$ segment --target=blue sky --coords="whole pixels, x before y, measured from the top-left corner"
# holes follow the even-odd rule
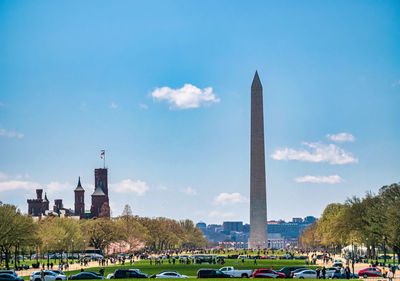
[[[219,224],[225,220],[249,220],[250,85],[256,68],[264,87],[268,219],[288,219],[310,215],[319,216],[328,202],[341,202],[353,195],[363,196],[366,190],[376,191],[383,185],[399,182],[400,158],[399,106],[400,100],[400,3],[396,1],[48,1],[0,1],[0,201],[16,204],[26,213],[26,199],[33,197],[35,188],[44,187],[50,199],[63,198],[65,207],[73,207],[73,190],[80,175],[86,192],[86,205],[89,210],[94,181],[94,168],[101,167],[100,149],[106,150],[112,212],[119,216],[125,204],[130,204],[134,213],[143,216],[164,216],[178,219],[185,218]]]

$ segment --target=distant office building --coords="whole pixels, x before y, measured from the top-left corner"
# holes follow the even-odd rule
[[[303,223],[303,219],[301,218],[293,218],[292,221],[294,223]]]
[[[304,218],[304,223],[308,224],[312,224],[318,219],[313,216],[308,216]]]
[[[207,226],[206,223],[202,222],[198,222],[196,225],[197,228],[200,229],[204,234],[206,231]]]
[[[243,231],[243,222],[239,221],[240,222],[223,222],[222,229],[223,231],[228,233],[232,231],[241,232]]]

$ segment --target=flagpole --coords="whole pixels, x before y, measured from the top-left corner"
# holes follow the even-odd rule
[[[104,152],[104,156],[103,161],[104,159],[103,163],[104,167],[105,170],[105,150],[103,150]]]

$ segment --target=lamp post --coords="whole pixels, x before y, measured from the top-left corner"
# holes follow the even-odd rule
[[[384,244],[383,243],[384,251],[384,265],[386,262],[386,239],[385,235],[382,236],[383,240]]]
[[[74,239],[72,239],[72,263],[74,263]]]
[[[60,244],[61,240],[59,239],[58,238],[59,252],[60,255],[59,260],[59,264],[61,264],[62,260],[62,256],[61,245]]]
[[[352,239],[352,270],[354,276],[354,242]]]

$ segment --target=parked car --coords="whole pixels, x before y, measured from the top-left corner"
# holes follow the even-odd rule
[[[346,274],[341,274],[340,272],[338,273],[334,273],[332,277],[330,278],[335,279],[346,279]],[[357,279],[359,278],[358,274],[356,274],[350,273],[350,279]]]
[[[69,280],[81,280],[98,279],[105,279],[104,277],[96,273],[92,272],[80,272],[80,273],[73,275],[69,276],[68,279]]]
[[[269,259],[276,260],[277,258],[277,256],[275,255],[269,255],[267,256],[263,256],[259,258],[262,259]]]
[[[118,269],[113,273],[109,274],[107,277],[107,279],[119,279],[138,278],[148,278],[148,275],[143,273],[138,269]]]
[[[228,267],[224,267],[220,268],[220,271],[233,277],[238,277],[247,278],[252,276],[252,270],[236,270],[234,267],[230,266],[226,266]]]
[[[290,278],[293,278],[295,273],[297,273],[301,272],[305,270],[306,270],[310,269],[305,267],[302,267],[298,268],[291,272]]]
[[[336,273],[340,273],[340,268],[338,267],[329,267],[327,268],[326,269],[326,278],[332,278],[332,276]]]
[[[285,274],[285,278],[289,278],[293,276],[293,274],[292,274],[295,270],[300,269],[309,269],[304,267],[292,266],[294,267],[284,267],[277,271],[282,273]]]
[[[335,262],[337,263],[333,263],[332,266],[332,267],[336,267],[340,268],[343,267],[343,263],[341,262]]]
[[[197,278],[231,278],[231,276],[222,272],[222,271],[215,269],[199,269],[197,273]]]
[[[16,276],[12,274],[6,273],[0,273],[0,281],[23,281],[25,280],[21,277]]]
[[[317,274],[315,270],[308,269],[306,270],[297,272],[296,274],[295,272],[293,278],[296,279],[315,279],[317,278]]]
[[[10,274],[16,277],[19,275],[14,271],[12,270],[0,270],[0,274],[6,273],[4,274]]]
[[[253,274],[253,278],[286,278],[286,276],[284,273],[276,271],[269,269],[256,269]]]
[[[44,273],[44,281],[64,280],[67,280],[67,277],[64,275],[59,274],[48,270],[45,270]],[[41,281],[41,271],[34,271],[30,276],[30,281]]]
[[[380,268],[374,267],[368,267],[363,269],[358,272],[358,275],[364,277],[362,278],[375,277],[382,277],[382,273]]]
[[[175,271],[165,271],[155,275],[154,278],[188,278],[188,276],[184,275],[182,275],[179,273]]]
[[[48,270],[54,272],[60,275],[65,275],[65,273],[61,270]]]

